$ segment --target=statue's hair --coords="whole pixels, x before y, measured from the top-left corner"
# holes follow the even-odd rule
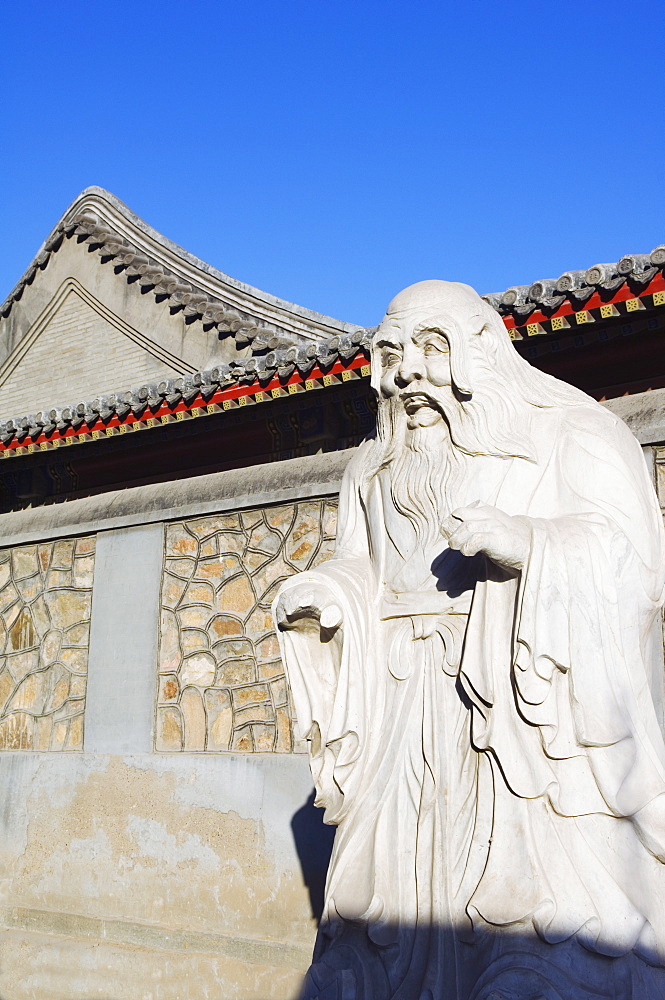
[[[540,408],[587,405],[595,403],[585,393],[535,368],[518,354],[499,315],[470,286],[446,281],[425,281],[409,287],[395,297],[389,305],[384,322],[403,314],[417,312],[416,331],[432,330],[446,337],[450,346],[451,375],[458,414],[446,413],[453,442],[466,453],[535,459],[533,445],[522,428],[525,405]],[[387,400],[381,400],[379,390],[381,367],[378,351],[373,349],[372,384],[380,399],[377,435],[385,440],[391,433],[392,420],[388,419]]]

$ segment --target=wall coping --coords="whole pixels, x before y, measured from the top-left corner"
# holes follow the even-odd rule
[[[665,442],[665,388],[661,388],[631,395],[614,398],[603,402],[605,406],[623,420],[642,445],[651,445]]]
[[[292,459],[180,480],[113,491],[70,501],[0,514],[0,548],[63,537],[79,536],[109,530],[242,509],[275,505],[303,499],[333,497],[338,494],[344,470],[353,453],[353,448],[342,451]]]

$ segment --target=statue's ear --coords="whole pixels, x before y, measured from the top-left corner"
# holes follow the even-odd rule
[[[478,317],[473,317],[473,326],[467,325],[465,330],[456,323],[448,324],[449,330],[446,334],[450,343],[450,362],[451,378],[455,388],[461,396],[471,398],[473,394],[471,373],[473,337],[482,333],[482,320]]]

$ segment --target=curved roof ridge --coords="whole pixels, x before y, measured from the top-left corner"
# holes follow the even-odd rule
[[[512,316],[518,324],[523,324],[534,311],[542,311],[550,315],[567,301],[576,309],[582,309],[595,292],[608,299],[626,285],[638,295],[665,266],[665,244],[659,244],[648,254],[625,254],[618,262],[597,264],[588,268],[565,271],[557,278],[540,279],[528,285],[516,285],[498,293],[482,295],[502,316]]]
[[[64,237],[75,233],[93,244],[97,242],[102,253],[108,251],[113,257],[125,250],[143,258],[138,265],[157,279],[165,275],[176,279],[176,284],[191,284],[191,289],[179,289],[180,295],[196,299],[202,307],[201,318],[218,326],[213,316],[203,316],[206,308],[212,311],[215,306],[237,311],[240,327],[243,317],[256,319],[261,323],[257,332],[285,334],[291,338],[316,341],[354,332],[360,328],[357,324],[349,324],[287,301],[237,280],[197,257],[166,237],[143,220],[115,195],[98,186],[91,186],[83,190],[70,205],[44,241],[30,264],[0,307],[0,315],[8,315],[15,300],[19,299],[39,268],[45,267],[51,254],[58,251]],[[234,317],[230,316],[227,330],[234,333]],[[174,294],[160,288],[160,294]]]

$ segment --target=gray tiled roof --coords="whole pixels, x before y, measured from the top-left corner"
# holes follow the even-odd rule
[[[626,254],[616,263],[596,264],[586,270],[575,270],[565,272],[557,278],[537,280],[530,285],[513,286],[500,293],[487,294],[483,296],[502,316],[513,316],[518,323],[522,323],[536,310],[550,312],[558,308],[568,301],[577,309],[581,308],[595,292],[613,294],[626,284],[638,294],[665,266],[665,245],[659,245],[649,254]]]
[[[306,378],[315,366],[326,369],[337,361],[348,362],[362,350],[369,350],[373,330],[359,330],[353,334],[332,338],[320,343],[304,343],[274,350],[200,372],[145,384],[134,389],[100,396],[91,400],[74,402],[70,404],[0,421],[0,440],[7,445],[16,435],[20,437],[28,434],[61,432],[70,427],[79,428],[84,424],[93,425],[99,418],[107,422],[114,414],[122,420],[131,412],[138,417],[149,407],[154,407],[165,401],[172,407],[182,401],[189,404],[200,394],[205,400],[219,390],[238,385],[257,383],[264,386],[277,376],[287,380],[296,370],[302,378]]]
[[[135,281],[138,288],[152,293],[159,302],[167,301],[171,309],[182,309],[189,320],[197,320],[224,336],[232,336],[240,347],[249,345],[256,351],[321,339],[334,330],[344,333],[352,332],[355,327],[285,302],[237,282],[177,247],[131,213],[129,209],[107,192],[92,187],[76,200],[52,232],[26,272],[0,307],[0,316],[8,316],[15,301],[19,300],[39,268],[45,268],[51,255],[59,250],[65,239],[76,238],[98,252],[101,260],[112,263],[118,274]],[[649,254],[626,254],[618,262],[597,264],[585,270],[566,271],[557,278],[540,279],[530,284],[512,286],[502,292],[482,296],[503,316],[510,316],[522,324],[534,310],[552,312],[568,301],[579,310],[595,291],[611,294],[627,284],[638,293],[665,265],[665,245],[659,245]],[[171,262],[189,264],[187,280],[133,242],[131,236],[140,234],[144,229],[155,244],[166,249]],[[102,216],[103,209],[113,207],[116,218],[128,222],[124,233]],[[268,304],[270,316],[257,317],[257,304]],[[215,279],[211,282],[197,281],[197,276]]]
[[[188,403],[200,393],[204,398],[223,388],[256,382],[264,384],[276,376],[287,378],[296,370],[305,378],[316,364],[324,368],[338,360],[346,361],[369,346],[373,330],[359,328],[301,308],[235,281],[171,243],[133,214],[118,199],[101,189],[91,188],[82,193],[59,222],[20,281],[0,307],[0,316],[7,316],[41,267],[45,268],[66,239],[75,239],[99,253],[100,261],[112,263],[119,276],[132,279],[143,292],[150,292],[156,298],[222,335],[230,336],[251,352],[249,357],[207,370],[31,414],[0,421],[0,440],[7,444],[17,432],[22,435],[41,430],[65,429],[131,412],[138,414],[166,399],[173,406],[181,399]],[[665,245],[659,245],[649,254],[626,255],[616,263],[597,264],[587,270],[568,271],[555,279],[547,279],[482,296],[503,316],[524,324],[534,311],[553,312],[567,301],[580,310],[596,291],[608,299],[626,283],[637,295],[665,265]]]

